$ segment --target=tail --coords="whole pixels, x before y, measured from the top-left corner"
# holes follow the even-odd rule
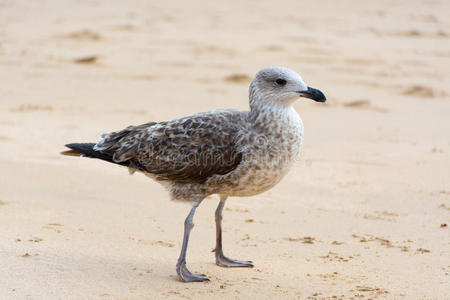
[[[83,156],[91,158],[95,158],[110,162],[111,163],[123,165],[127,166],[130,164],[127,162],[123,162],[119,163],[114,161],[112,156],[103,153],[95,150],[93,148],[95,144],[96,143],[73,143],[69,144],[64,145],[72,150],[61,152],[61,154],[71,156]]]

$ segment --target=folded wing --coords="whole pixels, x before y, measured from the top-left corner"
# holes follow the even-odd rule
[[[110,156],[115,163],[128,164],[130,168],[147,172],[153,174],[159,179],[164,179],[182,183],[203,183],[211,176],[219,174],[223,175],[235,169],[241,161],[243,155],[237,150],[236,141],[239,129],[239,123],[236,114],[230,111],[224,111],[208,114],[195,115],[167,122],[156,123],[152,122],[137,126],[132,126],[120,131],[104,134],[101,141],[94,146],[94,150]]]

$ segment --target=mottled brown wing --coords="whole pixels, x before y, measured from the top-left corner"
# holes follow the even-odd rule
[[[150,122],[141,125],[135,126],[129,126],[122,130],[114,132],[107,133],[101,135],[102,140],[94,146],[94,150],[101,151],[101,152],[109,155],[114,156],[114,160],[120,162],[116,159],[118,155],[123,155],[125,150],[131,152],[137,148],[138,144],[134,143],[146,133],[147,129],[158,123],[155,122]],[[130,147],[125,147],[128,140],[131,146],[132,145],[136,148]]]
[[[105,135],[103,140],[97,144],[96,149],[102,152],[113,156],[114,161],[122,163],[128,161],[131,167],[156,175],[158,179],[169,180],[182,183],[202,183],[209,177],[216,174],[226,174],[236,168],[243,156],[236,148],[235,142],[238,131],[241,116],[239,112],[227,111],[221,111],[195,115],[167,122],[155,123],[149,123],[138,126],[131,126],[124,130]]]

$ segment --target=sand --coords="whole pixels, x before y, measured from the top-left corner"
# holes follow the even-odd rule
[[[64,299],[68,298],[129,299],[144,298],[235,299],[448,299],[450,288],[450,38],[449,1],[231,1],[151,2],[141,1],[14,1],[0,1],[0,299]],[[231,269],[216,267],[212,250],[215,241],[214,212],[218,198],[206,199],[197,211],[187,261],[192,271],[209,274],[211,282],[188,284],[178,281],[174,268],[181,244],[183,221],[190,207],[183,203],[171,202],[164,188],[141,174],[129,176],[126,169],[99,161],[61,156],[65,143],[96,141],[99,134],[134,124],[171,119],[196,112],[220,108],[246,109],[248,83],[258,69],[278,64],[297,70],[308,84],[323,91],[330,100],[324,106],[302,98],[294,105],[304,121],[306,137],[301,159],[284,180],[269,192],[250,198],[230,198],[224,216],[224,252],[232,258],[254,260],[254,269]]]

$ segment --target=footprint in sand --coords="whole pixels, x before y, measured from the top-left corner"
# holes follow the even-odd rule
[[[314,244],[316,241],[317,240],[313,237],[306,236],[306,237],[295,238],[289,237],[285,237],[284,240],[292,242],[301,242],[305,244]]]
[[[355,256],[342,256],[337,253],[330,251],[329,251],[327,255],[322,256],[318,256],[321,258],[327,261],[332,262],[347,262],[355,258],[353,257]],[[357,256],[359,256],[358,254]]]
[[[225,208],[226,211],[233,211],[243,213],[249,213],[249,210],[248,209],[236,208]]]
[[[361,100],[357,100],[343,103],[342,105],[345,107],[368,110],[380,112],[388,112],[388,110],[387,109],[375,106],[373,106],[370,100],[363,99]]]
[[[227,82],[242,84],[246,84],[250,82],[251,82],[252,78],[248,75],[247,74],[243,74],[237,73],[238,74],[233,74],[226,77],[223,79]]]
[[[175,244],[159,240],[157,241],[152,241],[151,244],[154,245],[166,247],[170,247],[171,248],[175,246]]]
[[[403,244],[398,243],[400,242],[393,242],[387,239],[370,235],[369,234],[363,235],[352,234],[353,239],[354,238],[359,239],[359,242],[364,243],[373,242],[377,243],[381,246],[383,246],[387,248],[397,248],[401,250],[403,252],[409,252],[410,248],[410,246]],[[402,242],[405,243],[411,243],[414,241],[408,240],[406,240]]]
[[[38,237],[33,237],[27,241],[31,242],[38,243],[42,241],[43,241],[43,239]]]
[[[99,57],[98,55],[85,55],[87,56],[83,56],[77,57],[72,60],[74,63],[81,64],[92,64],[96,63]]]
[[[51,229],[58,233],[60,233],[63,231],[57,228],[63,226],[62,224],[56,223],[49,223],[41,227],[47,229]]]
[[[53,107],[49,105],[32,105],[28,104],[30,105],[21,105],[18,107],[10,109],[11,112],[24,112],[41,111],[52,111],[53,109]]]
[[[101,35],[93,31],[87,29],[83,30],[77,31],[70,33],[57,36],[59,38],[64,38],[77,40],[92,41],[97,41],[101,39]]]
[[[421,85],[413,85],[404,89],[401,93],[401,94],[408,96],[413,96],[423,98],[428,98],[443,97],[447,96],[445,92],[438,92],[429,87]]]
[[[381,288],[369,286],[357,286],[353,289],[349,291],[356,294],[353,295],[357,298],[366,298],[364,297],[372,298],[376,298],[380,296],[389,294],[390,293],[386,290]]]

